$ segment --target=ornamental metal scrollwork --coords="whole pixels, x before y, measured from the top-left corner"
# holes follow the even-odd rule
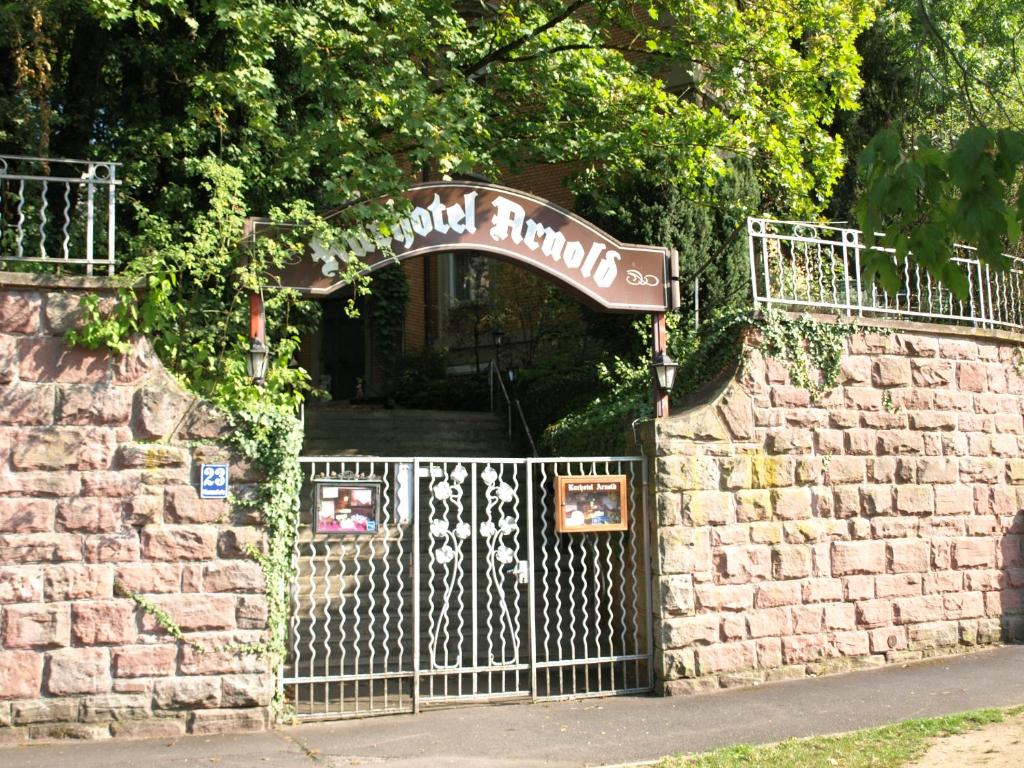
[[[635,286],[659,286],[660,280],[656,275],[648,274],[644,274],[638,270],[634,269],[630,269],[626,271],[626,280],[627,284]]]

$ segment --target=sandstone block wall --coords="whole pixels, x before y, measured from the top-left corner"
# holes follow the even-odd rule
[[[81,289],[98,287],[80,279],[43,282],[7,274],[0,281],[0,744],[38,738],[164,735],[266,725],[273,678],[264,659],[240,652],[240,646],[265,639],[266,610],[261,570],[248,556],[248,547],[263,545],[258,520],[234,514],[225,501],[200,500],[196,489],[200,462],[232,460],[222,442],[226,424],[207,406],[184,393],[165,372],[143,339],[124,357],[67,348],[62,336],[77,318]],[[150,614],[125,595],[139,593],[168,614],[185,634],[185,643],[174,640]],[[232,461],[232,491],[245,494],[255,480],[243,463]]]
[[[1024,637],[1024,385],[1021,342],[924,327],[856,334],[848,340],[839,387],[817,402],[791,383],[786,366],[761,354],[756,338],[748,342],[745,368],[712,403],[656,422],[655,644],[663,691],[683,693],[909,660]]]

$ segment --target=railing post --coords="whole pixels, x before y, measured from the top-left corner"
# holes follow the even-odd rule
[[[754,218],[748,216],[747,220],[748,240],[749,261],[752,296],[755,308],[757,306],[759,298],[757,286],[756,260],[755,256],[754,239]]]
[[[108,274],[113,275],[115,271],[115,243],[116,221],[116,198],[115,194],[116,176],[116,165],[110,165],[108,171],[108,242],[107,246]]]
[[[862,274],[860,258],[861,249],[860,238],[860,234],[858,230],[852,230],[852,245],[854,256],[854,264],[856,284],[857,302],[858,315],[863,316],[862,279]]]
[[[982,272],[982,266],[980,261],[975,261],[975,270],[977,277],[977,297],[978,310],[975,325],[981,324],[984,328],[986,321],[985,287],[983,283]]]
[[[90,163],[87,168],[86,176],[87,180],[87,210],[86,233],[86,270],[88,275],[93,275],[94,245],[94,192],[95,164]]]

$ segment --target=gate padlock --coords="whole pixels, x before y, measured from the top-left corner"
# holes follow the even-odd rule
[[[529,583],[529,561],[521,560],[517,562],[516,570],[517,578],[519,584],[525,584]]]

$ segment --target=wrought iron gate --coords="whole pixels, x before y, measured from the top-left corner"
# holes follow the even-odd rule
[[[289,651],[279,682],[300,719],[335,718],[418,711],[420,707],[474,701],[569,698],[650,691],[652,686],[648,539],[644,458],[636,457],[553,459],[434,459],[311,457],[302,459],[307,479],[294,557],[297,577],[292,587]],[[553,479],[559,475],[607,475],[624,474],[628,481],[628,530],[616,532],[558,534],[555,530]],[[331,479],[378,483],[381,500],[375,533],[315,534],[312,527],[314,486]]]

